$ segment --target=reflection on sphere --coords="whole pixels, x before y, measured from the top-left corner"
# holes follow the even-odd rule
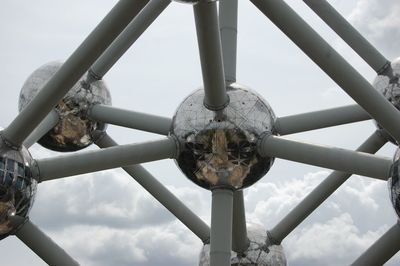
[[[394,158],[393,172],[392,176],[388,179],[388,187],[391,201],[394,208],[399,218],[400,218],[400,165],[400,150],[399,147],[396,151]]]

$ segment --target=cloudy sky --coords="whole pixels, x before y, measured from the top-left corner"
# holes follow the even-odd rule
[[[39,188],[30,219],[83,265],[196,265],[202,244],[200,240],[178,221],[123,171],[118,169],[42,183]],[[193,15],[191,6],[173,2],[167,9],[105,77],[113,98],[113,105],[117,107],[171,117],[183,98],[202,84]],[[0,126],[6,127],[16,115],[19,90],[25,80],[34,69],[49,61],[66,59],[113,6],[116,1],[97,1],[3,0],[0,12],[0,89],[2,93]],[[340,88],[315,65],[248,1],[239,0],[238,81],[254,89],[264,96],[279,117],[354,103]],[[347,265],[354,260],[395,222],[396,218],[389,201],[386,183],[354,175],[316,211],[284,240],[283,244],[290,265]],[[249,222],[263,224],[267,230],[272,227],[329,174],[330,170],[277,159],[269,173],[255,185],[245,191],[246,213]],[[399,56],[398,44],[400,40],[400,2],[393,0],[331,0],[330,2],[390,60]],[[210,218],[210,192],[197,187],[183,176],[171,160],[144,164],[147,169],[209,224]],[[293,139],[354,149],[374,131],[373,122],[365,122],[293,135]],[[370,81],[374,80],[375,73],[301,1],[286,1]],[[13,236],[0,242],[1,265],[44,265],[46,264]],[[161,138],[156,135],[109,126],[108,133],[120,143],[130,143]],[[30,151],[36,159],[57,155],[34,144]],[[396,148],[388,143],[378,154],[390,158]],[[397,255],[387,265],[399,265],[400,259]]]

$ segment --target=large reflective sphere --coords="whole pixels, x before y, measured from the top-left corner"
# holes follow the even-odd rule
[[[375,79],[373,83],[374,88],[381,92],[385,97],[389,101],[400,111],[400,84],[399,80],[400,76],[400,57],[391,62],[391,66],[393,70],[393,77],[389,78],[388,76],[382,75],[378,75]],[[389,136],[388,140],[397,145],[397,142],[388,134],[385,135]],[[376,125],[380,128],[382,126]]]
[[[267,234],[265,229],[262,226],[252,225],[248,227],[248,236],[250,243],[248,250],[244,252],[244,254],[239,255],[235,252],[231,251],[231,265],[240,266],[283,266],[287,265],[287,263],[283,248],[281,245],[276,245],[266,246]],[[210,245],[208,244],[203,246],[203,248],[200,254],[199,266],[210,266]]]
[[[400,151],[399,147],[396,151],[394,158],[393,172],[391,177],[388,180],[388,185],[390,197],[391,201],[396,212],[399,218],[400,218],[400,170]]]
[[[27,216],[33,203],[37,185],[37,181],[33,178],[31,170],[32,158],[27,149],[23,147],[19,150],[15,150],[6,145],[1,137],[1,131],[0,134],[0,237],[9,233],[14,229],[14,225],[10,222],[10,216],[17,215],[23,217]]]
[[[86,74],[73,87],[60,102],[56,105],[55,109],[59,115],[60,119],[59,123],[43,137],[38,141],[41,145],[49,149],[63,152],[80,150],[88,146],[93,143],[92,133],[96,130],[105,130],[105,124],[89,120],[86,115],[88,108],[96,103],[111,105],[111,99],[110,94],[103,81],[96,81],[89,85],[85,82]],[[57,62],[52,62],[42,66],[31,74],[24,84],[20,93],[19,105],[20,112],[46,83],[58,70],[63,63]]]
[[[269,105],[260,96],[238,84],[233,84],[227,90],[230,100],[229,104],[224,110],[217,113],[206,109],[203,104],[204,96],[203,90],[198,90],[186,98],[178,108],[173,120],[172,134],[176,136],[181,145],[177,160],[177,164],[186,176],[201,187],[208,189],[218,186],[227,186],[236,189],[247,187],[253,184],[267,173],[273,162],[274,158],[262,157],[257,150],[257,142],[261,134],[265,132],[274,132],[273,123],[275,116]]]

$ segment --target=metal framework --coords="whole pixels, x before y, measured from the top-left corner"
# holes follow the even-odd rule
[[[392,165],[392,159],[373,155],[387,142],[381,130],[376,131],[355,151],[323,146],[287,139],[283,135],[374,119],[394,138],[400,142],[400,113],[300,17],[283,0],[249,0],[264,14],[349,95],[359,104],[284,117],[278,117],[275,122],[277,133],[281,136],[265,135],[259,142],[259,152],[264,155],[323,167],[335,170],[274,227],[268,231],[270,244],[279,243],[354,173],[386,181],[389,176]],[[211,226],[207,225],[139,164],[147,162],[176,157],[178,147],[174,138],[169,136],[172,119],[98,104],[92,107],[87,115],[93,120],[163,135],[158,141],[126,145],[119,145],[107,135],[100,136],[96,143],[102,150],[75,153],[60,157],[35,160],[36,172],[40,182],[90,172],[121,167],[172,213],[204,243],[210,243],[211,266],[223,266],[230,265],[231,250],[244,253],[249,244],[247,233],[243,192],[224,189],[213,189],[212,194]],[[170,4],[170,0],[120,0],[117,4],[63,65],[55,75],[29,104],[2,133],[3,137],[14,146],[24,145],[29,148],[57,123],[59,118],[53,108],[84,73],[88,72],[88,82],[100,80],[116,62],[162,12]],[[229,102],[225,87],[236,80],[236,57],[238,0],[200,1],[193,6],[205,94],[204,105],[209,109],[217,112],[225,107]],[[303,0],[379,74],[387,72],[391,63],[366,40],[336,11],[324,0]],[[73,259],[30,221],[24,220],[15,235],[29,247],[49,265],[79,265]],[[400,227],[396,224],[355,261],[353,265],[380,265],[392,257],[400,248]]]

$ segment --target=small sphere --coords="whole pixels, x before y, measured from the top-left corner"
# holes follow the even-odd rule
[[[396,213],[400,219],[400,149],[399,147],[396,151],[394,158],[393,171],[392,175],[391,176],[388,180],[388,185],[389,193],[391,201]]]
[[[393,71],[393,77],[389,77],[385,75],[378,75],[373,82],[374,88],[383,94],[387,100],[393,104],[400,111],[400,80],[399,82],[400,76],[400,57],[391,62],[391,67]],[[397,141],[392,137],[388,134],[386,134],[389,141],[397,145]],[[382,127],[377,124],[377,127],[381,129]]]
[[[45,147],[52,150],[64,152],[75,151],[82,149],[92,144],[94,141],[92,134],[95,130],[105,131],[106,125],[103,123],[92,121],[86,116],[88,108],[95,104],[111,104],[111,99],[109,91],[102,80],[95,81],[89,85],[86,82],[86,73],[54,108],[59,115],[59,123],[37,142]],[[31,74],[25,82],[21,90],[19,100],[19,111],[21,111],[33,98],[38,92],[47,82],[61,67],[63,63],[57,62],[51,62],[40,67]]]
[[[282,245],[274,245],[266,246],[266,242],[268,237],[266,231],[262,226],[256,225],[251,225],[247,227],[248,231],[248,238],[250,242],[248,249],[244,253],[239,255],[235,252],[231,251],[231,265],[239,266],[283,266],[287,265],[287,262]],[[210,266],[210,245],[206,243],[203,247],[200,254],[199,266]]]
[[[0,133],[0,237],[8,234],[13,230],[15,225],[11,222],[10,217],[15,215],[23,217],[27,217],[33,203],[36,192],[37,180],[33,178],[31,167],[33,160],[30,154],[26,148],[22,146],[19,150],[11,149],[4,141]]]
[[[178,108],[174,116],[171,134],[177,138],[180,144],[180,151],[176,160],[177,164],[184,174],[195,183],[204,188],[209,189],[222,186],[240,190],[253,184],[265,175],[273,164],[274,158],[264,157],[258,153],[257,145],[260,135],[265,132],[274,133],[273,123],[275,116],[268,103],[257,94],[238,84],[232,84],[227,89],[227,93],[231,101],[223,111],[213,111],[206,109],[203,103],[204,97],[204,90],[197,90],[186,98]]]

